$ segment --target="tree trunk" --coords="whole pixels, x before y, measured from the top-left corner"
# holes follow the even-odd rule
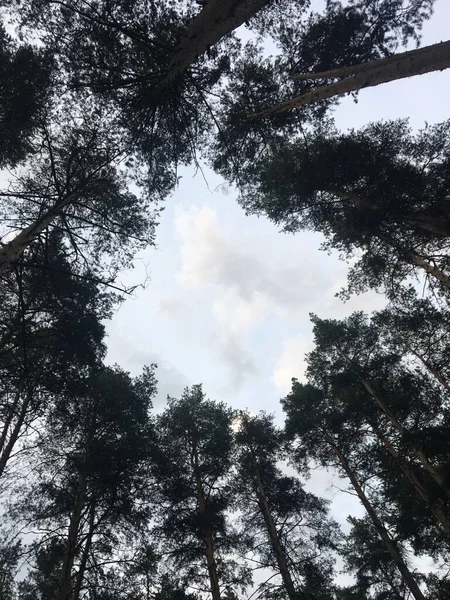
[[[95,525],[95,501],[91,505],[89,515],[89,521],[88,530],[84,547],[77,576],[77,578],[73,594],[70,600],[79,600],[80,593],[82,588],[83,581],[89,555],[90,550],[91,548]]]
[[[344,79],[307,92],[299,96],[282,102],[261,112],[249,115],[251,119],[265,118],[273,115],[282,114],[296,108],[365,88],[377,86],[384,83],[430,72],[443,70],[450,67],[450,41],[446,41],[382,59],[371,61],[352,67],[348,67],[329,72],[326,72],[328,77],[337,77],[345,75]],[[320,72],[316,77],[325,75]],[[307,78],[302,73],[301,78]],[[315,78],[313,73],[311,78]]]
[[[325,439],[332,448],[339,462],[350,481],[374,526],[383,542],[393,561],[407,584],[409,589],[416,600],[426,600],[412,574],[409,570],[400,553],[395,542],[391,537],[389,533],[382,523],[364,492],[349,464],[346,458],[335,443],[332,437],[326,432],[324,432]]]
[[[211,592],[213,600],[219,600],[221,599],[219,582],[216,565],[213,539],[212,532],[209,527],[205,527],[202,531],[202,535],[204,544],[207,567],[211,588]],[[191,462],[193,469],[196,483],[200,515],[205,516],[207,505],[202,483],[199,465],[197,449],[194,443],[191,455]]]
[[[32,392],[29,391],[24,399],[17,419],[10,436],[0,455],[0,478],[3,474],[10,456],[19,436],[27,414],[28,408],[32,399]],[[5,432],[3,430],[2,439]],[[17,408],[16,404],[15,408]]]
[[[7,416],[4,422],[3,428],[0,437],[0,457],[3,450],[8,434],[9,429],[13,419],[15,413],[19,404],[20,398],[20,391],[17,391],[14,395],[14,399],[11,405]],[[0,475],[1,477],[1,470]]]
[[[282,580],[289,600],[298,600],[299,596],[296,592],[288,566],[284,550],[281,544],[271,512],[266,499],[264,488],[259,471],[258,465],[255,459],[254,465],[257,484],[257,494],[259,507],[265,522],[270,541],[271,546],[274,553]]]
[[[172,81],[183,74],[199,56],[203,54],[212,46],[256,14],[262,8],[272,0],[209,0],[192,22],[171,60],[166,73],[155,89],[160,91]]]
[[[71,578],[77,544],[77,541],[82,514],[85,502],[87,487],[87,479],[85,474],[81,474],[79,480],[78,486],[73,509],[70,519],[69,529],[66,544],[63,563],[58,583],[58,589],[55,600],[69,600],[71,593]]]
[[[373,388],[367,380],[361,379],[362,385],[374,400],[381,410],[388,418],[391,423],[399,433],[403,436],[408,432],[407,428],[400,423]],[[445,479],[434,465],[430,462],[428,458],[422,450],[414,444],[412,442],[411,447],[414,452],[424,467],[450,498],[450,491],[445,483]]]
[[[419,359],[425,367],[436,379],[449,393],[450,391],[450,385],[440,373],[434,369],[428,361],[419,353],[414,350],[409,346],[406,346],[407,351],[408,351]]]
[[[411,259],[412,264],[420,267],[426,271],[430,275],[436,278],[448,288],[450,289],[450,276],[446,274],[440,269],[424,258],[417,253],[413,253]]]
[[[32,224],[21,231],[14,239],[0,247],[0,275],[10,269],[12,265],[22,254],[27,247],[51,224],[76,197],[76,193],[70,193],[62,200],[57,203]]]
[[[87,433],[87,437],[84,446],[84,457],[79,474],[78,486],[70,519],[69,527],[62,567],[58,583],[58,590],[55,600],[69,600],[72,592],[71,585],[72,571],[76,552],[78,544],[78,537],[82,514],[86,503],[87,483],[87,477],[86,473],[88,461],[94,436],[96,420],[95,411],[92,415],[90,427]]]
[[[449,539],[447,541],[450,545],[450,520],[441,507],[435,505],[422,482],[418,478],[410,464],[405,459],[401,457],[397,450],[393,447],[389,440],[379,431],[378,427],[371,425],[373,430],[388,452],[391,455],[402,472],[410,482],[416,491],[419,497],[429,506],[430,510],[435,518],[445,531]]]

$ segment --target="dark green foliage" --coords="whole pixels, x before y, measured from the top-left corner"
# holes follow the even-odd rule
[[[250,562],[278,574],[277,578],[259,586],[260,597],[272,598],[289,593],[283,580],[283,565],[279,561],[279,552],[283,553],[287,564],[287,568],[297,594],[301,597],[328,598],[332,588],[333,550],[337,548],[334,541],[339,535],[338,527],[328,516],[326,502],[305,491],[297,478],[285,475],[279,465],[284,456],[282,432],[276,429],[271,417],[263,413],[255,417],[240,412],[239,419],[239,429],[236,435],[238,469],[236,483],[238,495],[237,505],[241,512],[240,518],[243,538],[248,540]],[[272,531],[268,520],[273,522]]]
[[[22,545],[20,541],[11,542],[6,545],[0,544],[0,598],[3,600],[15,600],[15,579],[18,568],[19,556],[22,549]],[[0,531],[1,535],[5,532]]]
[[[370,125],[362,130],[341,134],[332,129],[307,134],[254,165],[240,201],[248,212],[265,215],[290,233],[305,229],[321,232],[326,238],[324,249],[338,251],[347,259],[363,254],[349,270],[349,292],[360,292],[369,288],[384,289],[393,297],[400,283],[412,275],[425,274],[416,261],[421,257],[444,273],[448,273],[446,253],[449,245],[450,223],[448,219],[449,205],[449,169],[448,122],[429,127],[414,136],[404,120]],[[430,284],[436,289],[447,290],[446,286],[430,276]]]
[[[31,152],[37,149],[34,143],[33,136],[45,113],[45,106],[50,89],[50,82],[51,62],[48,52],[39,51],[28,45],[17,45],[7,33],[4,27],[0,24],[0,167],[12,166],[21,161]]]
[[[39,447],[40,459],[36,466],[35,475],[13,512],[23,522],[32,522],[40,535],[35,544],[38,550],[42,541],[50,539],[53,544],[64,546],[60,564],[67,566],[66,582],[63,580],[64,566],[56,569],[57,589],[74,589],[102,585],[102,581],[115,576],[108,567],[121,558],[126,562],[126,549],[131,547],[147,516],[143,501],[148,473],[146,466],[152,450],[152,428],[148,413],[155,388],[155,381],[152,369],[145,369],[142,376],[133,380],[124,372],[117,368],[103,368],[89,377],[82,389],[61,395],[47,420],[44,438]],[[74,540],[70,542],[70,531],[74,532]]]
[[[356,574],[356,584],[352,589],[354,594],[359,593],[362,597],[369,596],[381,600],[399,600],[408,598],[409,593],[393,564],[389,554],[378,537],[371,522],[367,518],[359,519],[348,517],[352,528],[346,539],[345,545],[342,549],[342,555],[345,561],[345,571]]]
[[[169,399],[168,408],[157,419],[158,445],[160,456],[155,473],[159,489],[160,507],[158,531],[168,566],[172,564],[186,585],[194,583],[202,590],[211,589],[211,582],[205,583],[208,547],[212,549],[220,586],[240,586],[247,581],[232,556],[232,552],[238,541],[233,531],[227,515],[232,497],[228,479],[232,465],[232,411],[223,404],[206,399],[200,385],[186,389],[180,399]]]

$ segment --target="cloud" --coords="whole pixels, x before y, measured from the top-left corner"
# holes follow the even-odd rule
[[[267,343],[264,335],[265,319],[273,316],[281,326],[292,331],[285,341],[272,378],[276,389],[285,391],[293,376],[300,376],[304,365],[304,353],[312,347],[301,338],[290,339],[300,329],[303,336],[310,336],[309,312],[313,311],[323,318],[340,318],[359,308],[363,300],[368,309],[379,305],[382,297],[371,294],[352,299],[347,305],[334,296],[345,284],[348,266],[335,255],[330,256],[318,250],[323,239],[319,233],[303,232],[294,237],[278,233],[274,225],[263,219],[251,221],[242,216],[230,223],[226,211],[208,206],[186,208],[179,205],[175,219],[175,226],[180,245],[180,261],[177,282],[188,291],[201,290],[214,319],[216,330],[211,341],[212,349],[230,372],[230,382],[238,388],[250,377],[262,371],[265,366],[256,364],[257,349],[252,343],[252,335],[257,331],[260,339]],[[283,342],[275,332],[276,345]],[[177,311],[175,307],[167,306],[166,311]]]
[[[278,393],[285,395],[288,393],[291,387],[291,380],[295,377],[301,381],[305,381],[306,362],[305,357],[306,353],[313,349],[313,343],[311,338],[301,337],[294,337],[284,341],[282,353],[276,364],[272,379],[272,381]]]
[[[244,349],[239,339],[232,335],[224,335],[215,341],[215,350],[221,360],[226,364],[230,374],[230,378],[227,385],[223,386],[225,388],[240,389],[247,377],[258,373],[258,368],[251,354]]]
[[[181,319],[186,316],[187,307],[186,303],[181,299],[173,297],[164,297],[159,300],[158,306],[159,314],[166,314],[170,317],[174,319]]]

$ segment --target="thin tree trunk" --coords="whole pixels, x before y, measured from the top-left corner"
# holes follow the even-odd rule
[[[374,400],[381,410],[388,418],[391,423],[403,437],[408,432],[407,428],[400,423],[389,408],[383,401],[368,381],[362,378],[361,381],[362,385]],[[411,447],[414,452],[424,467],[450,498],[450,491],[445,483],[445,479],[434,465],[430,461],[423,451],[412,442]]]
[[[25,397],[15,424],[12,430],[9,438],[0,455],[0,477],[2,476],[6,467],[7,463],[10,458],[13,449],[16,443],[20,433],[27,414],[28,408],[32,399],[32,392],[28,391]]]
[[[64,199],[57,203],[32,224],[21,231],[14,239],[0,247],[0,274],[4,273],[10,269],[12,265],[22,254],[27,247],[59,216],[68,205],[72,203],[76,196],[76,193],[70,193]]]
[[[421,591],[412,574],[409,570],[400,553],[395,542],[379,518],[371,503],[365,494],[346,458],[340,450],[330,435],[326,432],[324,432],[325,439],[332,448],[344,471],[350,480],[352,485],[378,533],[391,557],[394,563],[403,577],[415,599],[416,600],[426,600]]]
[[[270,541],[284,585],[287,594],[290,600],[298,600],[299,596],[296,592],[288,566],[284,550],[281,544],[266,497],[257,462],[254,463],[257,486],[258,503],[266,526]]]
[[[58,591],[55,600],[69,600],[71,593],[71,578],[77,544],[77,541],[82,513],[85,503],[87,487],[87,479],[85,474],[81,474],[79,480],[78,487],[75,499],[73,510],[71,515],[63,562],[58,584]]]
[[[84,459],[79,474],[78,486],[71,515],[65,549],[62,567],[58,583],[58,590],[55,600],[69,600],[72,591],[71,586],[72,571],[77,548],[77,544],[82,513],[86,503],[87,485],[87,477],[86,472],[89,455],[94,436],[96,417],[95,412],[92,415],[91,422],[84,448]]]
[[[217,571],[212,533],[209,527],[207,527],[202,530],[202,535],[204,544],[207,567],[211,588],[211,592],[213,600],[221,600],[219,581]],[[202,483],[199,465],[197,449],[194,443],[194,445],[191,456],[191,462],[194,472],[194,476],[196,483],[199,506],[199,512],[203,517],[206,513],[207,505]]]
[[[0,437],[0,456],[6,441],[9,429],[20,400],[20,391],[17,391],[14,396],[14,399],[4,423],[1,436]],[[1,471],[0,474],[1,477]]]
[[[79,600],[80,593],[82,588],[83,581],[89,555],[90,550],[91,548],[95,525],[95,504],[94,501],[91,505],[89,515],[89,521],[88,530],[84,547],[77,575],[77,578],[73,594],[70,600]]]
[[[205,53],[212,46],[256,14],[262,8],[272,0],[208,0],[206,4],[191,23],[185,36],[178,47],[170,62],[165,75],[155,88],[158,90],[162,89],[186,71],[198,57]]]
[[[450,543],[450,520],[441,507],[435,505],[423,484],[418,478],[413,469],[404,458],[402,458],[396,449],[392,445],[388,439],[379,431],[378,427],[371,425],[373,430],[388,452],[391,455],[402,472],[410,482],[416,491],[419,497],[429,506],[430,510],[435,518],[445,531],[449,539],[446,543]]]
[[[431,365],[422,355],[415,351],[409,346],[406,346],[406,349],[420,360],[425,367],[436,379],[449,393],[450,391],[450,387],[449,383],[445,380],[439,372],[434,369]]]
[[[404,597],[400,592],[392,579],[392,578],[388,572],[380,565],[380,569],[390,586],[395,596],[398,600],[404,600]]]
[[[377,86],[384,83],[430,72],[443,70],[450,67],[450,41],[446,41],[389,57],[334,71],[330,77],[338,77],[342,75],[347,75],[344,79],[318,88],[305,93],[299,96],[282,102],[261,112],[249,115],[249,119],[256,119],[284,113],[296,108],[330,98],[369,87]],[[324,76],[322,72],[316,76]]]

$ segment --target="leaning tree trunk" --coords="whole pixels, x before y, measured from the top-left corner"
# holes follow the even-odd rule
[[[20,392],[16,397],[12,407],[10,417],[5,424],[2,434],[2,445],[0,448],[0,479],[3,474],[12,452],[22,430],[23,425],[27,416],[28,411],[33,395],[31,391],[28,391],[20,407],[16,420],[8,438],[8,430],[12,423],[14,415],[13,413],[19,408],[19,402],[15,400],[20,398]]]
[[[414,253],[411,258],[411,263],[425,270],[425,272],[435,278],[439,281],[445,286],[450,289],[450,276],[445,273],[440,269],[424,258],[418,254]]]
[[[436,505],[428,491],[424,485],[419,479],[414,471],[413,467],[406,461],[392,445],[390,441],[379,431],[379,428],[371,424],[373,430],[395,462],[398,466],[400,470],[409,481],[415,490],[417,494],[428,506],[434,517],[444,530],[447,536],[447,543],[450,543],[450,520],[444,511],[441,506]]]
[[[264,520],[272,549],[274,553],[283,583],[289,600],[298,600],[299,596],[296,592],[289,569],[284,550],[280,541],[269,505],[268,505],[262,480],[259,471],[258,465],[255,460],[254,466],[257,485],[257,495],[259,508]]]
[[[29,245],[38,237],[42,234],[45,230],[58,216],[62,214],[65,208],[74,201],[76,194],[72,192],[58,202],[28,227],[24,228],[14,239],[0,247],[0,275],[11,269],[12,266],[18,259]]]
[[[435,369],[432,366],[420,353],[412,349],[410,346],[406,346],[407,351],[412,354],[421,361],[424,366],[436,379],[449,393],[450,391],[450,385],[444,377]]]
[[[219,580],[217,571],[217,567],[215,559],[215,554],[213,538],[211,529],[205,526],[202,530],[202,535],[204,546],[208,572],[211,588],[212,600],[221,600]],[[194,477],[196,484],[200,515],[204,516],[207,509],[207,504],[202,482],[198,458],[198,454],[196,446],[194,446],[191,456],[191,463],[194,473]]]
[[[368,498],[364,492],[357,478],[344,455],[338,447],[331,436],[324,430],[324,436],[327,442],[332,448],[342,468],[348,477],[376,530],[384,544],[392,559],[405,581],[415,600],[426,600],[420,589],[412,574],[409,570],[394,541],[381,521]]]
[[[308,79],[343,77],[341,80],[312,90],[257,113],[249,115],[249,119],[257,119],[282,114],[299,107],[315,103],[319,101],[357,91],[364,88],[377,86],[381,84],[400,79],[446,69],[450,67],[450,40],[382,59],[371,61],[352,67],[346,67],[322,73],[302,74],[297,78]]]
[[[207,0],[206,4],[192,22],[180,44],[171,59],[166,73],[156,87],[157,90],[163,88],[186,71],[198,57],[205,53],[208,49],[256,14],[262,8],[272,0]]]
[[[377,405],[381,411],[388,419],[393,426],[399,433],[402,437],[409,433],[408,429],[399,421],[390,408],[384,401],[382,397],[376,391],[370,382],[364,378],[360,379],[361,384],[366,391]],[[446,494],[450,497],[450,490],[446,483],[445,478],[435,466],[431,462],[423,451],[413,443],[410,443],[410,447],[424,467],[439,486],[443,489]],[[353,362],[346,354],[339,352],[340,356],[346,361],[348,365],[353,366]]]
[[[403,436],[408,433],[408,429],[397,419],[390,409],[368,381],[363,378],[361,382],[364,388],[373,399],[381,410],[387,417],[396,430]],[[431,476],[450,498],[450,491],[445,481],[445,478],[431,462],[424,452],[413,443],[410,443],[411,448],[421,463]]]

